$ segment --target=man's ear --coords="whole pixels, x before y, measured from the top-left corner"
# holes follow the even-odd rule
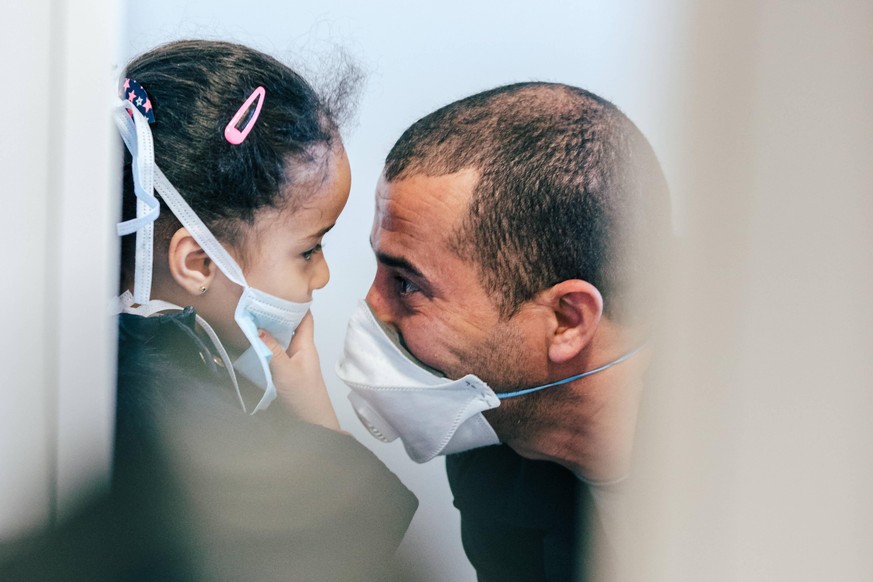
[[[583,280],[565,280],[544,291],[541,296],[542,304],[548,307],[553,318],[551,324],[549,348],[549,357],[552,362],[561,363],[568,361],[575,357],[589,344],[597,329],[603,313],[603,297],[595,286]]]
[[[190,294],[197,296],[202,295],[210,286],[215,276],[217,268],[184,226],[175,232],[169,243],[168,256],[169,269],[172,277],[177,284]]]

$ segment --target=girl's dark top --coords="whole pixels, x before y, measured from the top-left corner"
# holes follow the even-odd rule
[[[242,412],[228,375],[209,340],[198,334],[192,307],[179,312],[147,318],[126,314],[119,315],[118,395],[112,493],[96,498],[74,517],[44,535],[24,543],[0,567],[0,579],[127,580],[379,580],[392,578],[393,556],[417,506],[417,500],[373,454],[350,436],[292,419],[279,403],[252,416]]]

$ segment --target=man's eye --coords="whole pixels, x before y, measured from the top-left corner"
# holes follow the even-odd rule
[[[397,290],[400,295],[405,295],[417,292],[419,291],[419,288],[414,284],[402,277],[395,277],[397,284]]]
[[[303,258],[307,261],[311,259],[313,255],[321,251],[322,249],[322,244],[320,243],[310,249],[302,253]]]

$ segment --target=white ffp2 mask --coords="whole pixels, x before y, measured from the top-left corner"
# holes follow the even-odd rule
[[[416,462],[423,463],[435,457],[499,443],[499,438],[481,412],[499,407],[501,400],[521,396],[574,381],[607,369],[630,358],[641,350],[642,345],[608,363],[591,370],[547,384],[508,392],[495,393],[483,380],[471,374],[454,381],[438,375],[412,358],[378,321],[367,303],[362,300],[349,322],[344,351],[336,367],[337,374],[350,388],[349,400],[362,423],[377,438],[388,443],[400,437],[408,454]]]
[[[500,402],[491,388],[477,377],[470,375],[454,381],[437,375],[411,360],[381,326],[365,301],[361,301],[349,323],[344,352],[337,365],[337,374],[350,388],[349,400],[362,423],[377,438],[389,443],[400,436],[409,457],[422,464],[436,456],[499,443],[499,439],[481,412],[499,406]]]

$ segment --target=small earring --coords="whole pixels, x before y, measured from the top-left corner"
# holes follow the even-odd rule
[[[205,285],[200,287],[200,294],[202,295],[206,293],[207,289],[207,288]]]

